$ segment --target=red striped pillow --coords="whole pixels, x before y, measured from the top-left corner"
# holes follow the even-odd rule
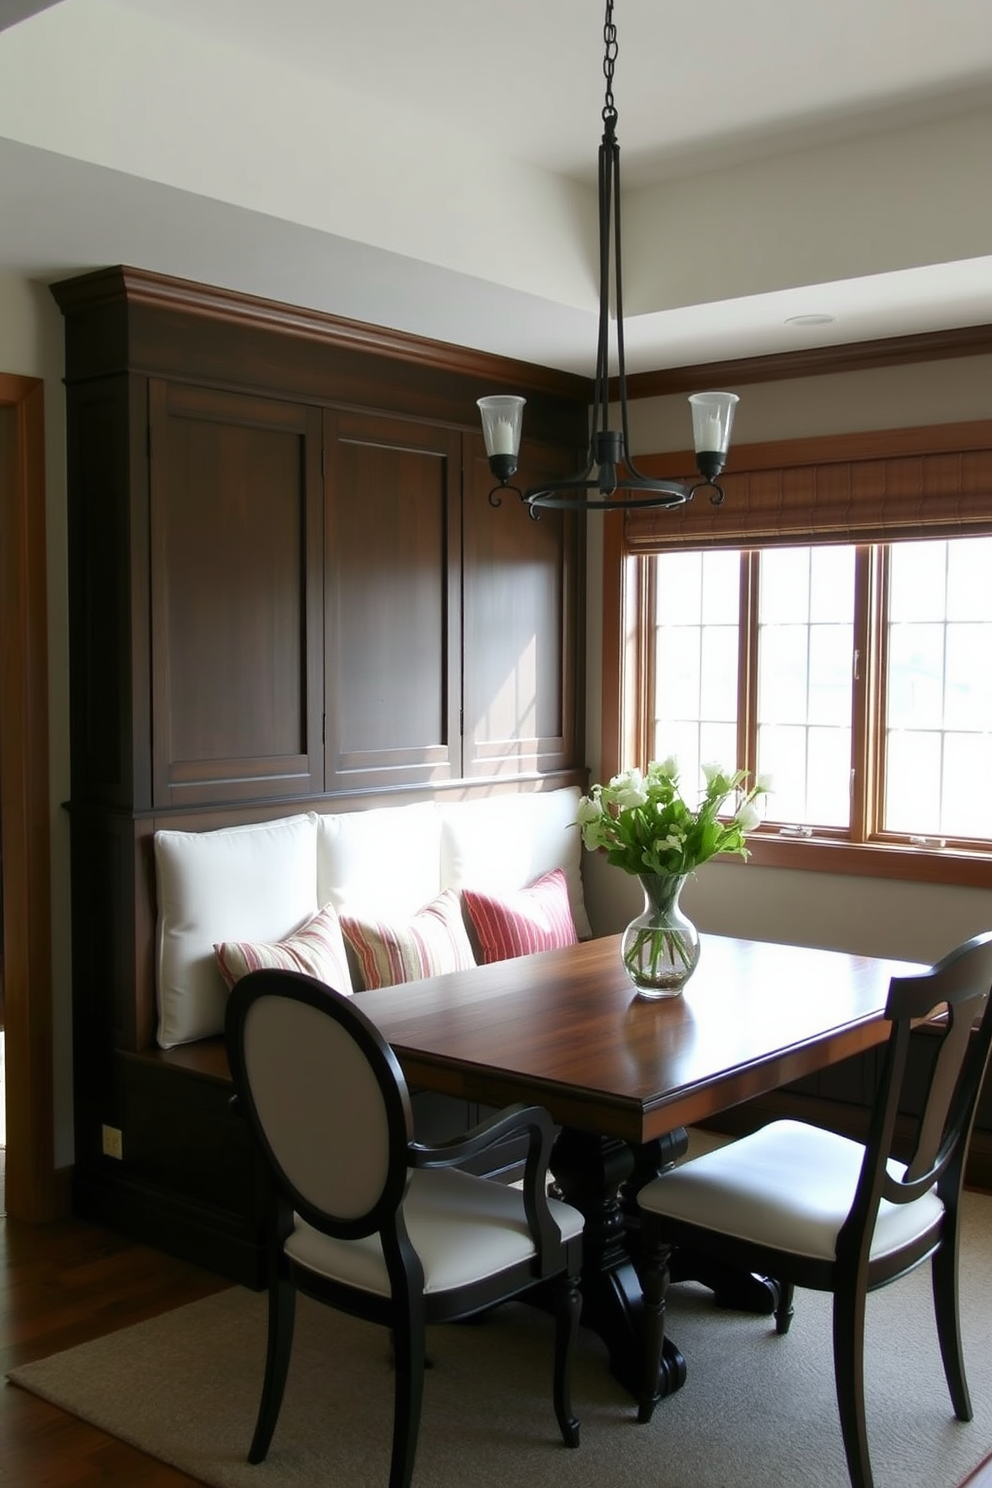
[[[462,901],[481,949],[483,963],[489,963],[546,950],[565,947],[577,943],[578,939],[569,903],[567,880],[563,869],[557,868],[539,878],[531,885],[508,896],[496,897],[468,889],[462,889]]]
[[[451,890],[447,890],[406,922],[384,921],[341,914],[341,928],[357,957],[366,989],[396,985],[475,966],[476,962],[462,918],[457,895]]]
[[[240,978],[257,969],[275,969],[305,972],[344,994],[350,994],[353,989],[337,915],[333,906],[328,904],[290,937],[275,943],[232,941],[215,943],[214,950],[218,966],[228,987],[232,988]]]

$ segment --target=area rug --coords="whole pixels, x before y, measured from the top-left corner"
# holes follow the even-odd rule
[[[796,1317],[786,1338],[775,1336],[770,1319],[718,1310],[702,1287],[684,1283],[670,1292],[670,1330],[689,1362],[686,1387],[659,1405],[649,1426],[637,1426],[632,1402],[610,1376],[600,1340],[582,1329],[572,1400],[581,1422],[581,1447],[569,1452],[559,1441],[551,1404],[552,1322],[533,1308],[513,1303],[478,1323],[433,1328],[414,1488],[601,1488],[613,1482],[665,1488],[848,1488],[833,1390],[828,1298],[797,1292]],[[387,1482],[393,1385],[384,1330],[302,1300],[286,1401],[267,1462],[255,1468],[245,1462],[260,1385],[264,1344],[265,1298],[233,1287],[155,1319],[10,1372],[11,1381],[216,1488],[381,1488]],[[962,1277],[963,1329],[975,1420],[958,1424],[950,1411],[932,1318],[928,1267],[869,1298],[866,1354],[867,1410],[876,1488],[956,1488],[992,1447],[992,1197],[967,1195],[965,1208]]]

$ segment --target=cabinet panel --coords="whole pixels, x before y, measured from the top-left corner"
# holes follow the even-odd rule
[[[151,472],[151,584],[154,735],[153,765],[155,805],[238,799],[266,794],[305,795],[322,789],[321,713],[322,528],[319,412],[288,403],[154,381],[150,386]]]
[[[456,432],[389,418],[329,414],[326,419],[327,497],[326,531],[327,789],[380,788],[446,781],[460,773],[458,666],[459,651],[460,437]]]
[[[576,513],[544,511],[535,519],[513,490],[505,492],[497,509],[487,499],[493,484],[481,437],[466,436],[466,503],[464,515],[464,775],[502,776],[553,770],[581,763],[578,733],[580,710],[578,660],[581,649],[579,575],[582,535]],[[524,442],[516,480],[523,490],[543,479],[557,478],[570,463],[571,451]]]

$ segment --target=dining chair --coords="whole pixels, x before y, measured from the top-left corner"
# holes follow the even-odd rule
[[[510,1106],[457,1140],[429,1147],[414,1140],[409,1094],[396,1056],[355,1000],[302,973],[267,969],[251,972],[235,985],[227,1006],[225,1031],[237,1107],[246,1117],[271,1177],[267,1351],[260,1404],[248,1458],[253,1464],[265,1459],[277,1424],[290,1362],[297,1292],[393,1331],[394,1409],[389,1488],[408,1488],[413,1471],[421,1415],[426,1325],[464,1318],[546,1285],[556,1312],[553,1405],[564,1444],[576,1448],[580,1433],[570,1402],[571,1369],[580,1309],[579,1289],[583,1218],[576,1209],[547,1195],[547,1166],[555,1127],[542,1107]],[[523,1189],[464,1172],[459,1167],[513,1132],[527,1136]]]
[[[959,1328],[957,1268],[960,1200],[967,1147],[992,1040],[992,931],[969,939],[925,973],[891,978],[885,1012],[890,1027],[865,1144],[796,1120],[780,1120],[676,1167],[648,1183],[639,1193],[643,1266],[645,1365],[637,1418],[647,1423],[658,1398],[669,1258],[672,1247],[683,1247],[741,1269],[775,1278],[779,1286],[776,1332],[788,1332],[795,1286],[833,1293],[834,1382],[852,1488],[872,1488],[864,1399],[863,1350],[867,1292],[901,1278],[930,1257],[933,1300],[943,1366],[955,1415],[964,1422],[972,1417]],[[938,1047],[922,1104],[904,1099],[912,1029],[925,1019]]]

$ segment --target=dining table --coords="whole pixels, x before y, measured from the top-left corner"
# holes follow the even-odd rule
[[[623,968],[619,936],[609,936],[362,994],[361,1006],[393,1048],[411,1088],[439,1092],[497,1108],[518,1102],[544,1106],[559,1127],[550,1162],[555,1190],[585,1216],[582,1323],[596,1331],[606,1344],[611,1372],[635,1397],[640,1390],[642,1295],[637,1269],[637,1190],[685,1154],[688,1127],[883,1042],[889,1029],[884,1014],[890,979],[927,969],[914,963],[810,947],[703,934],[698,968],[678,996],[655,1000],[639,996]],[[735,1304],[771,1312],[775,1285],[771,1279],[742,1277]],[[672,1394],[685,1380],[685,1361],[676,1343],[667,1338],[659,1393]],[[693,1274],[688,1261],[675,1275]]]

